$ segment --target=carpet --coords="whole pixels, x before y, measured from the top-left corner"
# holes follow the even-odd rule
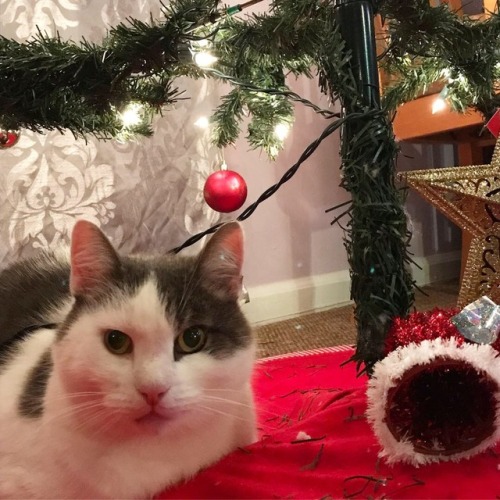
[[[265,325],[257,326],[255,330],[257,338],[258,358],[267,357],[288,353],[341,345],[354,345],[356,341],[356,325],[354,320],[353,305],[349,305],[301,315],[297,317]],[[439,282],[424,286],[421,291],[415,290],[415,308],[421,311],[429,310],[435,307],[449,308],[456,305],[459,283],[455,280]]]
[[[459,463],[445,462],[416,468],[412,466],[400,464],[390,467],[378,458],[379,446],[365,418],[366,400],[365,395],[366,377],[356,378],[354,363],[342,365],[353,353],[352,348],[344,346],[287,355],[264,359],[256,364],[254,383],[259,419],[260,440],[244,449],[237,450],[212,467],[202,472],[192,480],[158,496],[163,499],[184,498],[257,499],[270,498],[287,499],[312,498],[319,499],[342,498],[447,498],[500,498],[500,444],[494,449]]]

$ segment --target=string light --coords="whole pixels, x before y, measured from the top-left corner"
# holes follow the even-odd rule
[[[125,107],[123,111],[118,113],[120,119],[122,123],[124,128],[130,128],[139,125],[143,120],[143,106],[139,103],[130,103]]]
[[[446,109],[447,105],[446,101],[442,98],[439,96],[433,101],[432,106],[432,114],[435,114]]]
[[[289,124],[285,123],[280,123],[275,126],[274,131],[275,136],[281,141],[283,141],[288,135],[290,128]]]
[[[211,66],[219,59],[208,52],[201,51],[203,52],[196,52],[194,55],[194,60],[197,65],[202,68]]]
[[[445,100],[448,94],[448,88],[446,85],[441,91],[432,104],[432,114],[435,114],[442,111],[447,108],[447,104],[446,100]]]
[[[202,129],[207,129],[209,126],[209,120],[206,116],[202,116],[197,119],[194,124],[198,127]]]

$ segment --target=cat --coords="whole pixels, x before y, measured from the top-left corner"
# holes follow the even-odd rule
[[[211,238],[198,256],[120,257],[98,227],[81,219],[73,228],[69,256],[47,253],[14,265],[0,273],[0,471],[0,498],[148,498],[169,486],[189,478],[232,451],[256,441],[255,412],[250,384],[255,348],[251,330],[239,307],[244,240],[239,223],[226,223]]]

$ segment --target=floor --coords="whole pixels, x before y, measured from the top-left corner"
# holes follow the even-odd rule
[[[354,344],[356,337],[356,328],[353,316],[353,305],[348,305],[319,312],[307,314],[291,319],[256,327],[256,333],[258,341],[258,357],[266,357],[323,347],[329,347],[339,345]],[[437,307],[455,307],[458,294],[459,281],[447,281],[426,286],[422,289],[425,294],[417,290],[415,294],[415,306],[417,310],[427,310]]]

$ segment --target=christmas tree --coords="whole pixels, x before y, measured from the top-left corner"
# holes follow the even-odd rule
[[[163,17],[145,22],[132,19],[111,28],[103,43],[69,42],[40,32],[27,44],[0,37],[0,121],[5,142],[9,140],[9,131],[25,128],[40,133],[46,130],[69,130],[77,137],[93,135],[101,139],[126,138],[135,134],[149,135],[151,116],[162,112],[168,120],[168,106],[180,98],[183,90],[177,87],[177,77],[213,78],[233,85],[213,115],[214,141],[220,148],[232,143],[238,137],[243,114],[251,115],[246,137],[252,146],[263,148],[272,158],[282,145],[274,133],[276,126],[293,122],[293,101],[309,106],[329,120],[324,132],[305,152],[284,178],[238,217],[240,221],[251,215],[255,207],[287,181],[326,136],[342,129],[342,185],[353,197],[335,219],[344,226],[358,330],[356,360],[369,370],[383,355],[385,339],[391,318],[407,315],[413,302],[413,282],[407,268],[411,260],[408,250],[410,236],[403,209],[403,192],[397,189],[394,179],[396,148],[390,121],[398,105],[419,95],[435,82],[445,82],[449,103],[460,112],[472,106],[488,119],[499,104],[497,83],[500,77],[500,17],[497,11],[483,21],[454,13],[445,3],[432,7],[427,0],[400,1],[300,0],[274,0],[266,14],[241,17],[232,15],[244,9],[245,4],[225,9],[216,0],[176,0],[163,7]],[[290,91],[286,84],[287,74],[312,76],[317,71],[320,87],[333,101],[341,102],[343,111],[340,115],[321,108]],[[392,81],[380,100],[372,18],[377,12],[382,17],[386,46],[377,61]],[[140,118],[128,124],[123,119],[132,108]],[[204,56],[208,46],[212,59],[210,68]]]

